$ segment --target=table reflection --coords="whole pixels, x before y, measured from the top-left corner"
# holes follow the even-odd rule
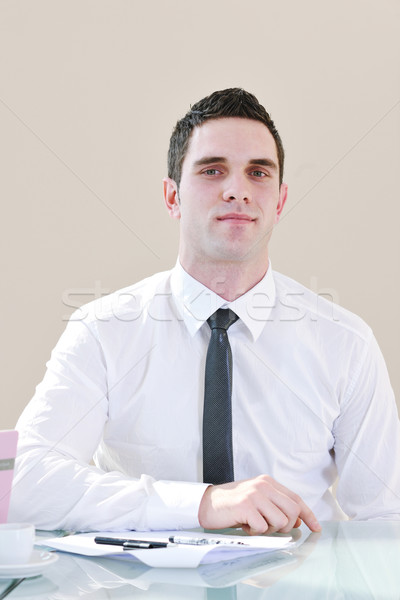
[[[280,552],[260,555],[228,562],[200,566],[196,569],[153,569],[139,563],[128,560],[105,558],[90,558],[69,554],[60,554],[59,560],[48,568],[43,576],[26,580],[12,592],[11,598],[39,600],[63,600],[81,598],[111,599],[140,598],[171,600],[189,599],[194,600],[260,600],[304,598],[308,600],[335,599],[367,599],[398,600],[400,587],[400,522],[371,521],[367,522],[352,522],[324,523],[322,533],[310,534],[306,527],[302,529],[300,538],[291,552]],[[3,581],[0,591],[10,582]]]

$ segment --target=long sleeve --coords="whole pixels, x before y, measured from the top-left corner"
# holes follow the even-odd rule
[[[105,472],[90,463],[103,434],[109,412],[107,366],[99,341],[89,326],[83,322],[71,320],[53,352],[43,381],[37,388],[35,395],[19,419],[17,426],[20,435],[19,448],[9,518],[14,521],[22,520],[33,522],[38,528],[49,529],[63,528],[72,530],[185,528],[198,526],[197,511],[205,486],[186,482],[157,481],[146,473],[136,479],[118,471]]]
[[[359,357],[357,370],[349,384],[346,396],[343,400],[340,415],[334,424],[335,450],[335,458],[338,469],[339,479],[337,491],[337,499],[342,508],[349,517],[355,519],[387,518],[400,519],[400,479],[398,474],[400,455],[400,429],[396,406],[385,363],[375,338],[371,335],[369,342],[366,346],[364,354]]]

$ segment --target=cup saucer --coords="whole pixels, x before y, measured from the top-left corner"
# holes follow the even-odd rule
[[[0,564],[0,579],[8,579],[15,578],[32,577],[40,574],[51,564],[57,561],[59,557],[56,553],[52,552],[51,553],[43,550],[33,550],[29,562],[21,564]]]

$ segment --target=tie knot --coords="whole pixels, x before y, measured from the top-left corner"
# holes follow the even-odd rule
[[[219,308],[214,314],[210,316],[207,322],[211,329],[211,330],[218,329],[223,329],[226,331],[239,317],[230,309],[225,309]]]

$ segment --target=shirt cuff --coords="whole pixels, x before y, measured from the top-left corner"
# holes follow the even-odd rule
[[[209,485],[205,483],[177,482],[160,480],[153,483],[152,488],[152,492],[148,500],[146,508],[146,519],[147,529],[152,530],[171,530],[196,528],[200,526],[198,519],[198,513],[201,500],[205,491]]]

